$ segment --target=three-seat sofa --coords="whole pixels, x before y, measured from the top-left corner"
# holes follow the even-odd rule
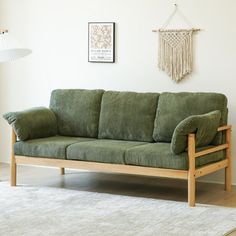
[[[225,187],[228,192],[231,188],[231,126],[227,125],[227,99],[224,94],[212,93],[191,93],[187,92],[177,93],[144,93],[75,89],[53,90],[49,108],[40,107],[18,112],[11,112],[4,114],[4,118],[13,126],[11,168],[11,185],[16,186],[16,164],[28,164],[60,167],[63,175],[65,168],[75,168],[140,175],[185,179],[188,181],[188,201],[190,206],[195,206],[195,185],[196,178],[216,171],[225,168]]]

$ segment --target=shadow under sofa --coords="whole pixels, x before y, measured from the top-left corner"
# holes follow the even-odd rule
[[[18,112],[11,112],[4,114],[4,118],[12,125],[11,185],[16,186],[16,164],[30,164],[60,167],[63,175],[65,168],[74,168],[161,177],[184,179],[188,180],[188,202],[190,206],[195,206],[195,192],[196,178],[203,176],[221,169],[225,168],[225,187],[226,191],[231,191],[231,126],[227,125],[227,99],[223,94],[213,93],[145,93],[74,89],[60,89],[52,91],[49,109],[44,107],[40,107]]]

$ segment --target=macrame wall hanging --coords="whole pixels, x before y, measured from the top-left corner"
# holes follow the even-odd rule
[[[158,65],[159,69],[166,72],[175,82],[179,82],[186,75],[192,73],[193,61],[193,48],[192,43],[193,33],[201,29],[194,29],[188,21],[184,16],[179,10],[176,3],[175,5],[175,9],[165,23],[161,29],[157,30],[152,30],[159,33],[159,40],[158,61]],[[176,13],[178,13],[188,25],[191,29],[166,29],[166,28]]]

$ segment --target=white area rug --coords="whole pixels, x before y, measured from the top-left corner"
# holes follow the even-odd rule
[[[236,226],[236,209],[211,206],[198,204],[195,208],[188,207],[187,203],[144,198],[132,197],[108,194],[71,190],[48,187],[35,187],[27,186],[9,187],[9,183],[3,182],[0,185],[0,236],[22,236],[20,235],[32,236],[38,235],[43,236],[47,235],[80,236],[94,235],[97,236],[153,236],[167,236],[171,235],[176,236],[206,236],[210,235],[215,236],[221,236]]]

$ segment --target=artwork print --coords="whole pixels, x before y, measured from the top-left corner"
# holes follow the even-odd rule
[[[88,24],[88,61],[91,62],[101,62],[114,63],[115,61],[115,49],[114,51],[115,45],[115,23],[111,22],[92,22]]]

